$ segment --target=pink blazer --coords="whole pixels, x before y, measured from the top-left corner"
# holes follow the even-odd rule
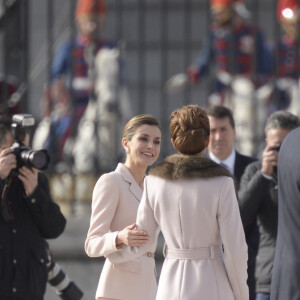
[[[97,182],[93,191],[91,220],[85,244],[85,250],[88,256],[93,257],[97,257],[106,256],[112,253],[119,251],[116,247],[115,241],[118,231],[131,224],[136,221],[138,207],[142,196],[142,190],[136,182],[130,172],[123,164],[119,163],[115,171],[102,175]],[[115,265],[106,260],[100,276],[99,282],[96,294],[96,298],[102,297],[113,299],[136,300],[154,300],[157,288],[156,280],[155,263],[154,259],[144,256],[138,258],[121,264]],[[155,252],[156,243],[149,251]]]

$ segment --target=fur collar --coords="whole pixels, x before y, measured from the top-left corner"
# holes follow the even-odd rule
[[[168,157],[162,162],[152,169],[150,170],[149,174],[155,176],[163,178],[169,180],[190,179],[203,178],[209,178],[221,176],[227,176],[233,178],[233,177],[228,170],[213,161],[209,158],[196,156],[188,155],[175,154]]]

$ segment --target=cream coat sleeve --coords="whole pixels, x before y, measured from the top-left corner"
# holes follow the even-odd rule
[[[111,223],[117,207],[119,199],[119,185],[117,180],[112,173],[101,175],[94,188],[92,199],[92,209],[90,225],[85,243],[85,250],[88,256],[93,257],[98,257],[103,256],[118,250],[116,247],[116,237],[119,232],[110,232]]]
[[[148,197],[147,186],[147,177],[144,182],[144,190],[141,202],[138,209],[137,218],[136,225],[137,223],[137,229],[146,231],[149,237],[148,241],[145,245],[138,247],[134,247],[124,246],[121,251],[110,253],[107,257],[111,263],[115,264],[125,262],[133,259],[145,253],[150,251],[154,251],[156,247],[157,239],[160,230],[159,226],[156,221],[154,214],[153,208],[152,208]]]
[[[248,256],[246,243],[237,200],[232,179],[226,178],[220,193],[220,199],[218,213],[218,219],[221,237],[224,249],[224,261],[231,287],[233,291],[235,300],[249,300],[249,293],[247,283],[247,264]]]

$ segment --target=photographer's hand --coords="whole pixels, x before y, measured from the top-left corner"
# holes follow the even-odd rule
[[[8,176],[13,168],[14,170],[17,166],[17,163],[15,155],[11,154],[9,154],[13,152],[13,150],[9,148],[6,149],[5,149],[0,152],[0,178],[3,180],[8,177]]]
[[[38,170],[33,168],[32,170],[26,167],[23,167],[19,169],[19,173],[18,177],[23,183],[26,195],[29,196],[34,192],[38,184]]]
[[[278,160],[278,150],[274,150],[281,144],[270,144],[272,145],[267,145],[263,152],[262,157],[262,166],[261,171],[265,174],[270,176],[272,175],[274,171],[274,167],[277,166]]]

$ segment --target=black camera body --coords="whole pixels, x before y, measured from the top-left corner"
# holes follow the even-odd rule
[[[272,148],[272,150],[279,152],[281,147],[281,143],[279,146]]]
[[[50,158],[46,150],[40,150],[34,151],[29,147],[23,144],[23,142],[27,134],[30,134],[31,130],[35,123],[35,120],[33,116],[29,114],[17,114],[12,116],[12,121],[11,130],[13,138],[15,141],[11,148],[14,150],[14,154],[17,160],[17,170],[23,166],[31,168],[31,167],[35,168],[39,170],[43,170],[47,169],[50,159]]]

